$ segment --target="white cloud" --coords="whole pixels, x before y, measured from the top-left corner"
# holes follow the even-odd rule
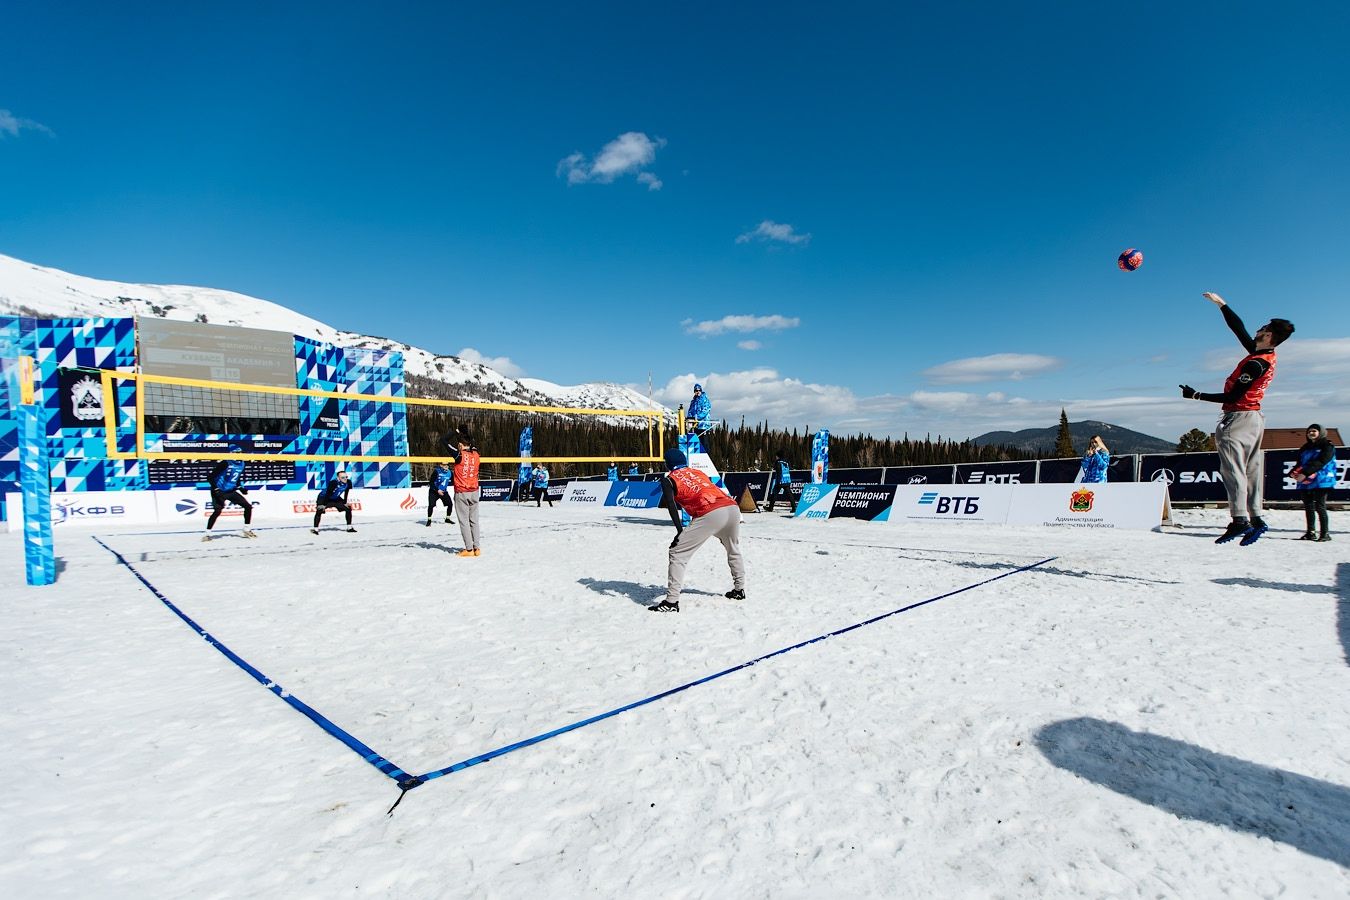
[[[641,132],[625,132],[608,143],[589,162],[584,154],[576,151],[558,162],[556,172],[559,177],[565,176],[569,185],[588,183],[610,183],[621,176],[635,174],[639,182],[646,185],[649,191],[660,190],[664,183],[654,174],[642,170],[654,162],[656,153],[667,142],[662,138],[653,139]]]
[[[767,316],[729,315],[717,320],[707,320],[695,323],[692,319],[687,319],[682,322],[686,333],[706,337],[718,335],[731,331],[745,333],[764,330],[776,331],[799,327],[800,319],[796,317],[787,317],[775,314]]]
[[[1007,380],[1018,381],[1059,368],[1063,363],[1055,357],[1031,354],[1002,353],[955,360],[924,370],[921,374],[930,381],[937,384],[952,384]]]
[[[674,377],[657,392],[657,399],[671,407],[690,402],[694,383],[701,383],[712,402],[714,417],[761,419],[787,426],[818,423],[823,427],[853,412],[857,406],[857,399],[851,390],[840,386],[816,384],[783,377],[773,368],[758,368],[743,371],[697,376],[691,373]]]
[[[33,120],[18,117],[6,109],[0,109],[0,136],[16,136],[23,130],[35,131],[49,135],[54,135],[51,129]]]
[[[812,235],[808,233],[799,233],[795,231],[794,226],[769,220],[763,220],[751,231],[739,235],[736,239],[736,243],[743,244],[753,241],[786,243],[792,245],[804,245],[809,243]]]
[[[759,340],[745,340],[737,343],[738,348],[749,351],[755,351],[761,349],[763,345]]]
[[[495,370],[502,375],[509,378],[521,378],[525,373],[523,369],[505,356],[493,358],[484,355],[475,349],[467,347],[459,351],[456,356],[464,361],[485,366]]]

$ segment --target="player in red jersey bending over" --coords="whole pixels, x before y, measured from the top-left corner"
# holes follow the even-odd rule
[[[678,612],[680,594],[688,561],[703,543],[714,537],[720,540],[726,550],[728,563],[733,579],[733,589],[724,595],[730,599],[744,600],[745,570],[739,547],[740,510],[735,501],[714,485],[704,473],[688,467],[686,455],[675,447],[665,452],[665,461],[669,471],[662,479],[663,504],[669,512],[678,532],[670,545],[667,596],[663,601],[647,608],[653,612]],[[688,528],[682,528],[679,512],[682,508],[693,519]]]

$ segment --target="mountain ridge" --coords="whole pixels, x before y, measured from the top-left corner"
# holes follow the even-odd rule
[[[1076,451],[1082,453],[1093,434],[1100,434],[1112,454],[1156,453],[1176,452],[1176,443],[1095,419],[1069,423],[1069,430]],[[991,431],[971,439],[977,445],[1001,445],[1042,454],[1042,458],[1050,458],[1057,442],[1059,425],[1044,428],[1032,428],[1015,431]]]

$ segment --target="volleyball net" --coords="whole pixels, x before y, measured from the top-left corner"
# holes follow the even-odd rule
[[[420,468],[446,460],[448,436],[467,434],[480,452],[482,465],[515,466],[523,463],[574,464],[582,467],[661,462],[666,441],[663,409],[607,409],[381,395],[363,392],[247,384],[105,369],[100,374],[108,458],[124,460],[225,459],[236,456],[223,443],[238,438],[246,455],[279,462],[364,463],[408,463]],[[526,425],[532,428],[533,447],[522,454],[518,435]]]

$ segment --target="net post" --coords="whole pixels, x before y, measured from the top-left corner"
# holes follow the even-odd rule
[[[145,443],[144,439],[145,431],[144,409],[145,395],[145,386],[138,377],[133,376],[135,392],[135,441],[134,456],[139,457],[145,452]]]
[[[29,585],[40,586],[54,584],[56,575],[51,510],[49,451],[46,438],[46,409],[36,402],[34,388],[35,370],[33,357],[23,356],[18,359],[19,399],[16,409],[19,425],[19,460],[21,491],[23,502],[23,522],[26,580]]]

